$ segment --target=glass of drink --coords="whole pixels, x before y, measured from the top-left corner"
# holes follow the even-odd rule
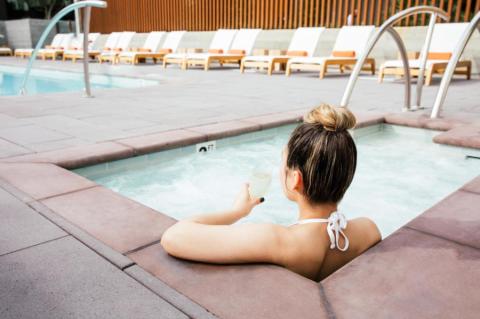
[[[256,167],[252,172],[249,181],[249,192],[251,197],[257,198],[264,197],[268,190],[271,183],[272,177],[271,170],[264,168]]]

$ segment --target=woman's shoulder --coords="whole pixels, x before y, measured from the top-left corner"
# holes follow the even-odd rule
[[[377,226],[374,221],[367,217],[359,217],[348,221],[348,225],[351,226],[356,234],[360,235],[369,245],[369,246],[373,245],[381,240],[381,234]]]

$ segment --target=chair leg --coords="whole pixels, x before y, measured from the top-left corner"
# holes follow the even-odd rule
[[[469,63],[466,68],[466,79],[469,80],[471,79],[471,67],[472,67],[471,63]]]
[[[379,71],[378,79],[378,83],[382,83],[384,78],[384,67],[381,67]]]
[[[430,68],[426,70],[425,82],[425,86],[430,86],[432,82],[433,74],[434,72],[433,67]]]
[[[288,62],[286,66],[285,74],[287,77],[290,76],[291,72],[291,66]]]
[[[343,75],[344,71],[344,67],[341,63],[339,66],[340,73],[341,72]]]
[[[323,79],[324,78],[326,73],[327,73],[327,65],[328,64],[324,63],[321,66],[319,76],[320,79]]]
[[[376,69],[375,60],[372,60],[370,64],[371,68],[371,71],[372,75],[375,75]]]
[[[268,67],[268,68],[267,72],[269,76],[271,76],[273,72],[273,70],[275,63],[273,62],[269,62]]]
[[[209,69],[210,59],[207,58],[206,62],[205,60],[204,71],[208,71]]]
[[[241,60],[240,65],[240,73],[244,73],[245,68],[245,64],[244,60]]]

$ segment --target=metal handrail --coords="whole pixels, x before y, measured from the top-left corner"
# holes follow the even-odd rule
[[[400,20],[411,15],[425,13],[429,13],[436,18],[437,16],[445,20],[449,19],[448,13],[436,7],[430,6],[417,6],[401,11],[387,19],[379,28],[375,35],[369,39],[369,41],[365,49],[364,49],[353,70],[341,101],[340,106],[345,107],[348,105],[352,92],[364,63],[370,53],[377,42],[384,32],[388,32],[394,39],[400,52],[405,78],[405,100],[403,110],[405,111],[411,109],[411,78],[406,48],[401,38],[398,33],[393,27],[394,24]],[[425,43],[424,50],[428,50],[429,43]],[[431,33],[430,28],[429,29],[429,33]]]
[[[72,11],[81,8],[86,8],[90,9],[92,7],[103,8],[107,8],[107,2],[100,0],[87,0],[74,3],[64,8],[54,16],[42,34],[30,58],[29,62],[25,71],[20,92],[21,95],[26,94],[26,84],[28,80],[33,63],[35,60],[39,50],[41,49],[48,35],[58,21]],[[85,57],[88,57],[88,30],[90,15],[90,10],[86,10],[84,20],[84,45],[83,50],[84,54],[84,71],[85,90],[86,96],[91,97],[88,70],[88,61]],[[87,46],[84,46],[86,41]]]
[[[473,18],[463,33],[454,50],[452,56],[449,61],[441,82],[433,107],[431,115],[431,118],[437,118],[439,115],[446,97],[449,86],[455,70],[457,64],[465,48],[475,29],[478,28],[480,33],[480,12],[478,12]]]

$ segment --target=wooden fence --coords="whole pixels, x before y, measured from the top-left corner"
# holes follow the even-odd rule
[[[274,29],[289,29],[306,26],[340,27],[347,24],[348,16],[352,14],[354,25],[379,25],[391,15],[406,8],[419,5],[432,5],[441,8],[449,13],[451,22],[458,22],[469,21],[480,8],[480,0],[380,0],[228,0],[108,0],[108,9],[93,9],[91,31],[106,33],[124,30],[142,32],[148,32],[154,30],[181,30],[196,31],[215,30],[221,28],[251,28]],[[404,20],[399,24],[404,26],[423,25],[428,24],[428,17],[424,14],[410,17]]]

